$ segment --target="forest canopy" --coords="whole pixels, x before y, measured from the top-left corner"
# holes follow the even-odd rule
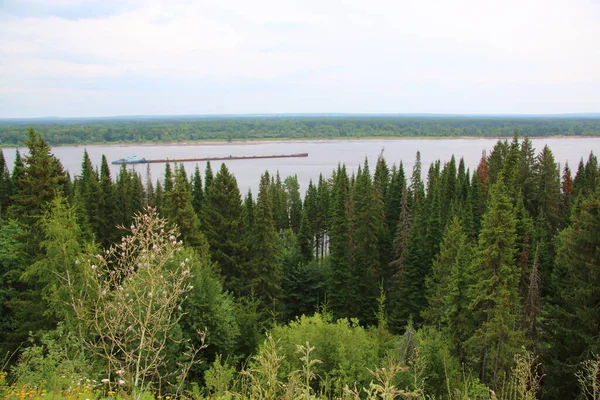
[[[319,176],[301,197],[297,176],[263,173],[256,193],[241,194],[235,177],[224,164],[186,171],[183,164],[165,164],[164,180],[154,182],[123,166],[114,178],[104,155],[97,169],[85,151],[80,172],[72,180],[39,132],[27,130],[27,153],[8,166],[0,150],[0,354],[6,359],[0,366],[0,398],[111,398],[278,399],[557,399],[598,399],[600,379],[600,173],[597,157],[591,153],[576,166],[558,165],[550,148],[534,149],[529,137],[500,140],[472,172],[456,157],[422,166],[418,151],[412,171],[405,171],[403,163],[389,165],[382,154],[372,166],[367,160],[352,174],[342,163],[327,177]]]
[[[26,128],[32,127],[44,135],[45,140],[51,145],[110,143],[174,142],[181,141],[210,140],[297,139],[334,138],[391,137],[510,137],[516,127],[522,135],[531,137],[552,136],[600,136],[600,114],[582,115],[516,116],[421,115],[276,115],[262,116],[258,115],[240,116],[189,116],[77,118],[5,119],[0,119],[0,146],[22,146],[26,139]]]

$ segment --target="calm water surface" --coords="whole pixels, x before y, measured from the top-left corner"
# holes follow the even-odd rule
[[[103,153],[111,161],[133,155],[150,159],[167,159],[201,157],[215,157],[309,153],[309,157],[299,158],[246,160],[228,160],[224,162],[237,179],[242,195],[250,188],[256,193],[260,176],[267,170],[274,175],[278,170],[283,180],[286,176],[297,174],[302,193],[307,189],[309,180],[317,181],[320,173],[328,178],[339,163],[345,163],[351,172],[367,159],[372,173],[379,153],[383,153],[389,165],[402,163],[409,177],[413,166],[416,152],[421,151],[423,171],[426,175],[429,164],[438,159],[445,163],[453,154],[458,158],[463,157],[467,166],[473,170],[477,165],[484,150],[490,152],[498,139],[388,139],[290,141],[274,142],[167,144],[66,146],[53,148],[53,152],[60,160],[73,177],[80,173],[84,149],[86,149],[94,165],[99,167]],[[531,140],[537,153],[546,145],[552,149],[556,162],[562,166],[568,162],[574,174],[581,158],[587,159],[590,151],[600,155],[600,138],[536,138]],[[149,164],[152,181],[163,178],[165,164],[158,163],[129,166],[145,178]],[[184,166],[190,177],[197,163],[203,175],[207,162],[186,162]],[[3,149],[4,155],[11,168],[15,157],[15,148]],[[120,166],[111,165],[112,177],[116,177]],[[221,162],[213,161],[211,165],[215,173]],[[25,149],[19,149],[23,155]]]

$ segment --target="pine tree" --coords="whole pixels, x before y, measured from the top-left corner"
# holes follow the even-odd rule
[[[480,373],[481,380],[497,389],[502,379],[509,374],[513,364],[514,355],[526,341],[521,326],[521,300],[518,289],[520,273],[515,263],[516,241],[516,221],[511,200],[507,193],[503,175],[499,174],[491,189],[488,207],[483,217],[481,231],[479,235],[478,248],[471,266],[470,274],[473,280],[470,297],[474,320],[475,332],[467,342],[467,356]]]

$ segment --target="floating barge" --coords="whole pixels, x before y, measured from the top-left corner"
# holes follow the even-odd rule
[[[295,154],[271,155],[239,156],[235,156],[207,157],[163,159],[153,159],[139,158],[135,156],[125,158],[113,161],[112,164],[120,165],[121,164],[138,164],[157,163],[180,162],[218,161],[235,160],[275,159],[273,158],[291,158],[308,157],[308,153],[297,153]]]

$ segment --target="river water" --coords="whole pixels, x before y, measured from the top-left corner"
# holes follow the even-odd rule
[[[67,146],[55,147],[53,151],[73,177],[80,173],[84,149],[86,149],[94,165],[99,167],[103,153],[111,161],[133,155],[149,159],[168,159],[202,157],[217,157],[308,153],[309,157],[247,160],[228,160],[224,162],[237,179],[242,195],[251,188],[254,195],[261,175],[267,170],[271,173],[279,172],[282,178],[297,174],[302,194],[307,189],[309,180],[317,181],[321,172],[327,179],[339,163],[345,163],[350,171],[354,171],[367,159],[373,173],[377,158],[382,151],[389,165],[402,161],[408,178],[411,172],[417,151],[421,152],[424,175],[430,163],[438,159],[445,163],[454,154],[459,159],[463,157],[467,166],[472,170],[476,167],[484,150],[489,154],[498,139],[465,138],[461,139],[379,139],[339,140],[275,141],[262,141],[224,143],[206,142],[198,143]],[[554,154],[556,162],[563,166],[567,161],[574,174],[581,158],[587,159],[590,151],[600,155],[600,138],[533,138],[532,142],[537,153],[547,144]],[[164,176],[165,164],[157,163],[128,166],[146,178],[148,165],[153,183]],[[205,162],[186,162],[184,166],[190,177],[197,163],[204,177]],[[15,148],[4,148],[3,153],[11,169],[15,156]],[[112,178],[116,177],[120,166],[111,164]],[[214,172],[218,171],[221,161],[213,161],[211,165]],[[22,155],[26,149],[20,149]]]

